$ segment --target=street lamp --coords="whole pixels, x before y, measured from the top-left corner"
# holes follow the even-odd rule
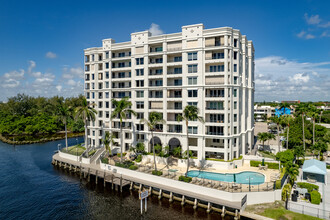
[[[59,151],[59,150],[61,146],[61,144],[58,144],[58,153]]]

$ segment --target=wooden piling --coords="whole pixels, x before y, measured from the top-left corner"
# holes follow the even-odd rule
[[[158,199],[160,200],[162,197],[162,189],[160,189]]]
[[[198,206],[198,200],[196,198],[194,204],[193,208],[196,210]]]

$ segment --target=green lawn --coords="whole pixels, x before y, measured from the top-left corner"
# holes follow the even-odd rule
[[[330,134],[330,128],[327,128],[327,133]],[[328,151],[330,151],[330,143],[328,143]]]
[[[320,220],[320,218],[314,217],[307,215],[296,213],[285,209],[284,206],[284,202],[280,201],[276,201],[275,203],[271,203],[254,205],[247,206],[246,211],[274,219],[279,220]]]
[[[81,155],[86,149],[86,148],[79,145],[74,145],[76,146],[72,146],[68,147],[68,152],[65,147],[61,149],[62,152],[67,153],[74,155]]]

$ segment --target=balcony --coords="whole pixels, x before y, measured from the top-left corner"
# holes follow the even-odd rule
[[[131,67],[131,63],[127,64],[121,65],[113,65],[112,67],[113,69],[122,68]]]

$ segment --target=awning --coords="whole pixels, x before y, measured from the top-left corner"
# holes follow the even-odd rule
[[[303,172],[306,172],[316,174],[326,175],[327,171],[326,170],[326,166],[325,162],[324,162],[314,159],[310,160],[305,160],[302,168]]]

